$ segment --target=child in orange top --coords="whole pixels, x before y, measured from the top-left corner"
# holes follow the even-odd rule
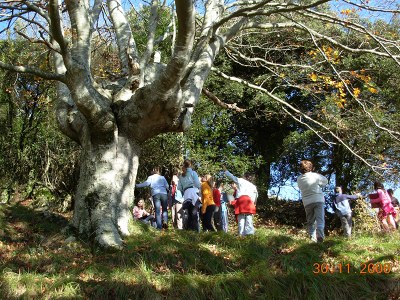
[[[215,203],[213,199],[213,190],[212,192],[213,183],[212,176],[208,174],[204,176],[203,176],[201,180],[201,192],[202,206],[201,210],[203,215],[203,228],[206,230],[212,231],[216,231],[215,227],[213,226],[212,221],[215,209]]]

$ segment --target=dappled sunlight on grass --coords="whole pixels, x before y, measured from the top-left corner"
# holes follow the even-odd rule
[[[162,299],[251,299],[255,298],[270,299],[305,299],[337,299],[356,298],[396,299],[400,293],[399,257],[400,241],[398,232],[395,236],[375,235],[371,234],[357,235],[349,241],[338,236],[328,237],[324,243],[311,243],[303,230],[287,226],[276,226],[258,227],[255,235],[241,238],[231,233],[198,233],[172,230],[159,231],[140,223],[132,224],[135,234],[125,239],[125,248],[121,251],[101,251],[79,240],[65,243],[67,236],[59,233],[64,224],[51,224],[39,214],[28,207],[15,205],[3,210],[4,234],[0,234],[0,272],[0,294],[4,299],[25,298],[52,299],[59,298],[88,299]],[[365,263],[390,263],[393,271],[388,274],[360,274],[360,264]],[[315,263],[332,266],[327,272],[315,274]],[[351,272],[340,272],[339,264],[351,264]]]

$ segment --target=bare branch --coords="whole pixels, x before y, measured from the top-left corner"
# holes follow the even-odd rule
[[[204,95],[205,95],[217,105],[221,107],[239,112],[243,112],[247,109],[239,108],[236,103],[231,104],[224,102],[208,90],[204,88],[203,87],[202,91]]]
[[[27,1],[23,1],[24,5],[26,5],[29,10],[35,12],[45,19],[46,20],[49,25],[50,23],[50,19],[48,14],[47,11],[40,7],[36,5],[31,2]]]
[[[287,3],[270,3],[269,4],[270,0],[265,0],[267,1],[262,1],[252,6],[248,6],[237,10],[232,13],[215,24],[214,30],[216,30],[223,25],[229,21],[234,18],[241,17],[248,18],[254,16],[268,16],[274,14],[289,12],[295,12],[300,11],[319,6],[320,5],[328,2],[331,0],[321,0],[305,5],[301,5],[294,3],[290,1]],[[269,6],[270,9],[261,9],[265,6]]]
[[[323,50],[321,49],[316,41],[314,36],[313,36],[310,31],[310,35],[315,45],[321,54],[329,64],[331,68],[335,73],[341,81],[346,88],[346,89],[349,93],[357,102],[362,108],[363,110],[366,114],[372,121],[376,127],[389,133],[394,138],[399,141],[400,141],[400,132],[394,131],[390,129],[380,125],[373,117],[371,113],[367,110],[366,106],[355,96],[344,79],[342,77],[335,67],[330,61]]]
[[[37,43],[46,45],[49,49],[54,51],[58,52],[60,51],[56,49],[45,39],[44,38],[41,32],[39,34],[41,35],[42,39],[33,39],[25,34],[26,33],[21,32],[16,30],[15,32],[19,35],[26,39],[31,43]]]
[[[285,101],[274,95],[265,89],[260,86],[251,83],[245,80],[235,77],[227,75],[217,69],[213,68],[216,73],[225,78],[232,81],[238,82],[255,90],[257,90],[267,95],[285,107],[286,107],[291,111],[299,115],[303,118],[323,129],[346,148],[350,152],[373,170],[382,169],[387,169],[380,167],[372,165],[356,152],[336,134],[331,130],[323,124],[312,118]]]
[[[140,62],[141,69],[142,67],[143,69],[145,65],[149,60],[154,49],[155,38],[155,34],[157,26],[158,14],[158,7],[159,1],[157,0],[152,0],[150,12],[150,16],[148,28],[148,37],[147,41],[146,50]],[[144,74],[142,72],[141,85],[143,85],[144,78]]]
[[[34,75],[50,80],[54,80],[58,81],[65,82],[65,76],[63,75],[47,72],[41,71],[36,68],[34,68],[27,66],[16,66],[2,62],[0,62],[0,68],[21,73],[25,73]]]
[[[370,11],[378,12],[393,13],[400,13],[400,10],[396,9],[388,9],[362,4],[357,3],[352,1],[346,0],[342,0],[342,1],[351,5],[354,6]]]
[[[61,25],[62,24],[58,5],[58,0],[50,0],[49,3],[49,8],[50,20],[51,20],[50,24],[50,28],[51,34],[55,41],[59,44],[62,55],[64,57],[64,61],[67,58],[68,54],[68,49],[67,51],[68,44],[64,37]]]
[[[95,26],[99,18],[102,8],[103,0],[95,0],[93,4],[92,9],[90,13],[91,26],[90,26],[92,34],[94,31],[95,33]]]
[[[157,84],[159,88],[160,97],[165,97],[164,94],[178,82],[180,81],[185,71],[193,45],[195,29],[194,23],[195,17],[195,12],[192,0],[183,0],[176,3],[176,7],[178,22],[178,34],[174,50],[174,54],[162,75],[157,80],[155,84]]]
[[[107,3],[110,16],[114,28],[118,46],[119,51],[119,55],[121,62],[122,72],[126,74],[134,73],[135,74],[139,74],[139,55],[137,49],[136,44],[132,36],[132,32],[128,21],[124,13],[122,5],[120,0],[108,0]]]

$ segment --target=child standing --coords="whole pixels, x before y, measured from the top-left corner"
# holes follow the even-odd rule
[[[254,184],[250,182],[251,178],[250,174],[245,174],[246,179],[242,178],[238,178],[231,173],[224,166],[224,174],[229,178],[237,185],[236,198],[234,201],[235,210],[235,214],[237,214],[238,222],[238,232],[239,236],[242,236],[254,234],[253,215],[256,211],[255,203],[258,196],[257,188]]]

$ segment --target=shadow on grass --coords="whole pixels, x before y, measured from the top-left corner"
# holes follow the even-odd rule
[[[92,252],[87,245],[79,243],[66,244],[59,231],[68,221],[50,222],[41,214],[23,206],[16,205],[9,208],[5,216],[5,236],[1,237],[2,244],[1,257],[0,292],[4,299],[36,298],[91,299],[274,299],[395,299],[400,296],[399,273],[360,275],[360,269],[354,266],[350,272],[338,272],[337,265],[339,261],[344,264],[352,262],[342,260],[347,241],[340,239],[329,239],[321,244],[310,243],[307,239],[283,233],[271,234],[268,229],[259,229],[256,235],[243,238],[223,233],[200,233],[173,230],[158,231],[141,223],[135,223],[132,236],[126,239],[125,250],[117,252]],[[398,264],[398,257],[382,252],[368,254],[370,263],[388,261]],[[316,272],[315,264],[332,264],[328,273]]]

